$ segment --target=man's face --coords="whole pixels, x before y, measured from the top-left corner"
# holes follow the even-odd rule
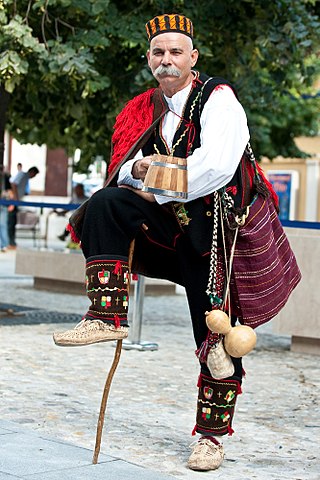
[[[184,34],[171,32],[158,35],[150,41],[150,49],[147,53],[148,63],[155,78],[157,79],[165,94],[171,95],[185,87],[190,81],[191,70],[197,62],[198,56],[198,51],[193,48],[191,39]]]
[[[33,170],[32,170],[28,172],[29,174],[29,178],[33,178],[39,173]]]

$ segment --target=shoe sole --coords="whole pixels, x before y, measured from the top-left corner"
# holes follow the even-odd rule
[[[223,461],[216,466],[212,467],[207,467],[203,468],[194,466],[187,464],[188,468],[194,471],[212,471],[216,470],[220,467],[223,462]]]
[[[85,341],[81,341],[77,342],[65,340],[66,341],[60,341],[53,336],[54,343],[58,346],[70,346],[68,347],[75,346],[81,346],[92,345],[92,344],[108,342],[113,341],[122,340],[128,337],[128,334],[124,333],[126,334],[120,335],[117,337],[113,336],[112,338],[99,338]]]

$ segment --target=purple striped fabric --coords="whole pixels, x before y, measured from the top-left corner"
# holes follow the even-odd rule
[[[290,245],[279,219],[271,198],[264,198],[260,194],[250,208],[249,214],[244,226],[239,228],[235,251],[232,276],[230,284],[231,302],[232,313],[238,316],[240,322],[254,328],[272,319],[285,305],[291,293],[301,279],[301,273]]]

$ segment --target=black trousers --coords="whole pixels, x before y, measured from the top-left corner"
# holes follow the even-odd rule
[[[124,188],[113,188],[109,187],[100,190],[93,195],[89,201],[85,217],[81,242],[83,251],[86,258],[97,255],[115,255],[128,256],[129,247],[132,240],[135,238],[134,271],[154,277],[168,279],[185,287],[192,322],[195,341],[198,349],[207,338],[208,330],[205,321],[205,311],[212,309],[206,290],[209,276],[209,255],[202,256],[193,248],[187,233],[182,231],[173,213],[169,212],[168,208],[145,200],[131,190]],[[242,374],[241,359],[234,359],[235,373],[234,378],[241,380]],[[206,364],[201,364],[202,373],[209,374]]]
[[[15,206],[13,211],[8,212],[8,233],[9,245],[14,246],[16,246],[16,230],[17,218],[18,208],[19,207]]]

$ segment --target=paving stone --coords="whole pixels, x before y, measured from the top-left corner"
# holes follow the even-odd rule
[[[132,479],[141,480],[169,480],[174,477],[160,474],[156,472],[149,471],[141,467],[136,466],[123,461],[116,460],[111,462],[94,465],[88,465],[83,467],[70,469],[65,469],[53,472],[46,473],[44,478],[42,474],[28,475],[22,477],[27,480],[54,480],[75,480],[134,480]]]
[[[138,478],[142,480],[166,480],[172,478],[117,459],[100,453],[98,465],[92,465],[92,452],[86,449],[65,443],[52,438],[45,438],[34,432],[28,432],[25,428],[18,426],[19,433],[15,432],[15,425],[8,423],[10,430],[1,428],[3,434],[1,438],[0,453],[0,480],[10,478],[48,480],[74,480],[98,480],[129,479]]]
[[[187,470],[186,464],[190,451],[189,445],[195,439],[190,435],[195,422],[198,367],[187,304],[184,296],[145,297],[141,340],[157,343],[160,349],[153,351],[124,350],[113,380],[107,407],[100,454],[119,459],[112,466],[136,465],[149,471],[183,480],[197,480],[203,478],[238,480],[319,480],[320,435],[320,395],[319,356],[290,352],[290,338],[273,335],[271,322],[257,329],[258,341],[256,349],[244,358],[243,364],[247,374],[243,382],[243,395],[239,396],[233,427],[235,431],[233,437],[223,437],[226,454],[225,461],[219,471],[201,474]],[[60,324],[47,323],[28,325],[27,324],[0,326],[1,371],[0,376],[0,419],[14,423],[17,433],[24,433],[19,427],[34,431],[36,435],[83,447],[88,454],[83,454],[81,447],[77,452],[78,468],[98,472],[100,467],[92,470],[88,460],[94,448],[97,422],[104,383],[116,350],[112,343],[75,348],[58,348],[52,342],[52,331],[70,328],[70,323]],[[13,274],[9,282],[0,281],[0,297],[10,304],[71,314],[83,314],[88,304],[87,298],[33,290],[31,278],[15,279]],[[0,422],[1,439],[15,436],[2,431],[11,430],[6,423]],[[72,475],[74,470],[66,465],[66,470]],[[42,475],[35,472],[29,475]]]
[[[4,428],[1,428],[0,426],[0,435],[3,435],[12,434],[13,432]]]
[[[22,478],[23,477],[19,477],[8,474],[5,473],[0,471],[0,480],[15,480],[19,479],[21,480]]]
[[[43,475],[47,472],[71,468],[76,468],[80,466],[91,464],[92,460],[92,452],[83,448],[79,449],[78,447],[61,442],[45,439],[34,434],[16,433],[1,436],[0,454],[1,458],[1,469],[4,473],[20,476],[24,476],[34,474],[41,474]],[[102,461],[113,460],[111,457],[102,456]],[[4,450],[5,455],[1,454]]]

